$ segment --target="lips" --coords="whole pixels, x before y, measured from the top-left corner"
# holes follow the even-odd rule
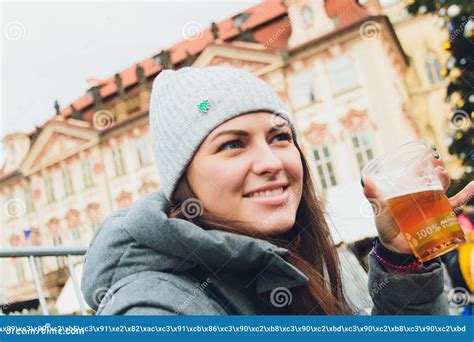
[[[253,198],[256,197],[267,197],[274,196],[280,194],[285,191],[288,187],[289,184],[285,182],[286,183],[277,183],[257,188],[244,194],[243,197]]]
[[[280,187],[279,191],[265,193],[262,197],[261,192],[255,192],[249,196],[244,198],[249,201],[262,205],[267,206],[276,206],[283,205],[288,202],[289,198],[289,187],[288,186],[284,187]]]
[[[282,193],[283,193],[286,188],[287,187],[279,187],[279,188],[271,190],[262,191],[254,192],[250,194],[247,196],[245,196],[251,198],[256,197],[269,197],[276,196]]]

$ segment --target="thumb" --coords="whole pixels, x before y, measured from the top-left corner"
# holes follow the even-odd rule
[[[467,203],[473,198],[474,194],[474,181],[472,181],[466,185],[462,190],[455,195],[449,198],[449,201],[451,205],[454,209],[456,209],[463,205]]]
[[[381,200],[379,191],[372,180],[366,177],[362,177],[361,179],[361,183],[363,187],[363,192],[366,198],[369,199],[374,199]]]
[[[370,204],[374,213],[375,217],[376,217],[383,213],[386,208],[386,204],[381,195],[374,182],[370,179],[366,177],[362,177],[361,182],[363,185],[363,191],[364,195]]]

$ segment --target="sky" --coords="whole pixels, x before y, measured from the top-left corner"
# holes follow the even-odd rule
[[[190,30],[209,27],[212,21],[218,22],[234,15],[260,2],[244,0],[238,1],[225,0],[217,1],[103,1],[70,1],[0,2],[2,34],[0,55],[1,71],[0,94],[0,139],[6,135],[16,132],[28,132],[47,121],[55,113],[53,101],[57,100],[62,108],[67,106],[84,93],[88,87],[87,78],[105,79],[126,68],[149,57],[186,38]],[[0,166],[3,165],[3,150],[0,145]]]

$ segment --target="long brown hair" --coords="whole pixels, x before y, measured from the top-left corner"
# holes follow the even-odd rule
[[[268,241],[276,245],[291,250],[287,261],[300,270],[309,278],[308,285],[292,288],[292,301],[285,307],[279,307],[268,305],[268,301],[262,300],[260,308],[262,314],[298,315],[342,315],[351,313],[343,294],[339,261],[336,249],[332,240],[328,226],[325,220],[321,202],[316,195],[307,162],[295,139],[294,142],[300,154],[303,167],[303,189],[300,203],[296,215],[295,225],[286,233],[274,236],[267,236],[255,231],[250,231],[248,225],[242,221],[229,220],[212,214],[204,210],[201,216],[191,218],[183,212],[183,203],[188,199],[197,197],[193,192],[185,174],[181,178],[173,195],[168,213],[169,218],[179,218],[187,220],[197,225],[203,229],[215,229],[258,238]],[[324,277],[325,272],[324,267],[329,277],[329,281]]]

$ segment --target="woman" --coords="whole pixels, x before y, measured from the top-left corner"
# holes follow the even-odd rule
[[[264,314],[336,315],[361,313],[344,294],[338,259],[320,203],[314,189],[307,163],[296,140],[296,131],[293,121],[275,91],[261,79],[239,69],[224,65],[204,68],[184,68],[178,71],[164,70],[154,80],[150,106],[150,121],[155,157],[161,181],[161,189],[140,199],[129,209],[122,209],[110,215],[96,232],[86,256],[82,280],[82,289],[87,303],[100,314],[185,315]],[[443,294],[443,274],[439,258],[418,265],[400,231],[383,204],[370,180],[364,179],[364,196],[380,201],[382,208],[376,219],[379,236],[369,260],[369,293],[375,303],[371,314],[447,314],[447,301]],[[453,207],[461,204],[473,191],[472,184],[451,200]],[[443,169],[438,167],[437,172],[446,188],[449,184],[449,177]],[[433,155],[433,165],[440,166],[439,156]]]

